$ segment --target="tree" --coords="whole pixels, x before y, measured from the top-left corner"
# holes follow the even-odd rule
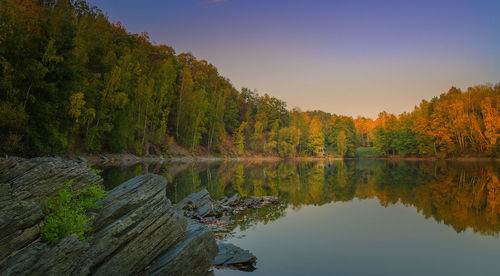
[[[358,143],[355,125],[354,120],[350,117],[333,115],[327,124],[326,131],[327,135],[326,139],[329,150],[334,152],[338,154],[343,157],[345,156],[354,157],[356,153],[355,150],[356,146]]]
[[[344,131],[341,130],[337,136],[337,153],[341,155],[341,156],[345,156],[347,153],[348,148],[347,146],[347,142],[348,144],[347,138],[344,132]]]
[[[324,136],[322,130],[322,126],[319,117],[313,117],[310,119],[309,126],[309,135],[307,139],[308,139],[308,150],[311,155],[317,155],[323,152],[324,146]]]
[[[242,122],[240,126],[236,132],[235,133],[234,142],[236,149],[237,154],[239,155],[243,154],[245,147],[245,137],[244,133],[247,126],[247,124],[246,122]]]
[[[305,111],[295,108],[289,111],[285,102],[268,94],[259,95],[257,91],[244,88],[240,92],[234,88],[230,81],[219,74],[215,66],[188,53],[176,54],[172,47],[152,43],[147,33],[131,34],[119,23],[111,23],[100,10],[88,4],[85,0],[35,1],[2,0],[0,6],[0,153],[30,155],[67,152],[130,152],[134,154],[164,153],[173,140],[194,151],[201,145],[211,152],[244,154],[243,150],[251,150],[253,154],[279,155],[284,157],[317,155],[325,151],[349,157],[355,156],[357,147],[374,147],[384,154],[396,154],[404,156],[434,156],[438,157],[467,155],[498,156],[500,149],[500,85],[478,85],[463,91],[454,87],[429,101],[423,101],[411,112],[396,116],[383,111],[376,120],[335,115],[319,110]]]
[[[176,119],[175,130],[177,139],[181,139],[179,132],[181,121],[182,116],[186,113],[185,108],[186,105],[185,100],[186,95],[192,93],[193,88],[193,84],[190,67],[186,64],[182,69],[182,71],[179,76],[180,80],[180,86],[178,90],[177,101],[176,115]]]
[[[289,127],[283,128],[279,130],[279,137],[277,146],[278,152],[281,157],[295,157],[297,153],[297,148],[299,144],[300,140],[300,131],[293,126]]]

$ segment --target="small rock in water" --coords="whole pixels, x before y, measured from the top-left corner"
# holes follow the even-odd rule
[[[234,223],[231,216],[239,213],[247,209],[255,209],[260,208],[268,204],[280,204],[279,198],[271,196],[243,198],[237,193],[229,198],[225,197],[217,201],[213,200],[207,190],[205,188],[204,190],[191,194],[175,205],[178,212],[187,217],[196,219],[207,226],[214,234],[215,240],[224,241],[235,236],[230,233],[234,227]]]
[[[233,206],[237,204],[240,200],[241,196],[237,193],[235,194],[225,202],[225,205]]]
[[[218,245],[219,250],[218,255],[215,259],[214,265],[223,268],[229,268],[247,271],[251,271],[255,270],[255,264],[257,259],[250,251],[242,249],[230,243],[222,243]]]
[[[247,208],[259,208],[267,204],[279,204],[280,202],[277,197],[267,196],[269,197],[257,197],[253,196],[249,198],[243,199],[241,197],[238,193],[229,198],[225,197],[218,201],[213,200],[206,189],[190,195],[175,205],[177,209],[185,216],[199,219],[209,217],[215,217],[226,216],[226,214],[234,214]]]

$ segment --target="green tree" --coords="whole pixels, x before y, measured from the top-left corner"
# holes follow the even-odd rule
[[[240,155],[244,153],[245,145],[245,135],[244,135],[247,124],[246,122],[242,122],[240,126],[236,132],[235,133],[234,142],[236,149],[237,154]]]
[[[316,155],[322,152],[324,148],[324,136],[323,134],[321,122],[320,123],[319,117],[312,117],[310,120],[307,140],[308,150],[309,154],[314,155]]]

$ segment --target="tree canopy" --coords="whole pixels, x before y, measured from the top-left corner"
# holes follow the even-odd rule
[[[71,152],[128,152],[139,155],[150,154],[166,154],[173,141],[194,152],[203,147],[205,152],[229,155],[272,155],[286,157],[320,155],[324,154],[341,157],[355,157],[357,147],[373,147],[382,155],[396,154],[406,156],[443,156],[473,154],[497,156],[500,149],[500,86],[487,85],[471,87],[465,93],[455,88],[437,98],[422,102],[414,111],[397,116],[382,112],[376,120],[335,115],[321,111],[288,110],[285,102],[268,94],[260,95],[255,91],[245,88],[237,90],[228,79],[220,75],[215,66],[188,53],[177,54],[170,46],[153,44],[146,33],[138,34],[128,33],[119,22],[111,23],[99,9],[82,0],[41,1],[33,0],[3,0],[0,4],[0,153],[31,155]]]

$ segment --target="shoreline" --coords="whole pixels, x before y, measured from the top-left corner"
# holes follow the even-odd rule
[[[256,156],[250,157],[246,156],[240,157],[203,156],[139,156],[127,153],[115,154],[104,153],[104,154],[87,155],[85,154],[55,154],[35,156],[36,157],[42,157],[55,156],[77,161],[84,162],[91,164],[117,164],[122,163],[126,164],[145,163],[198,163],[221,162],[270,162],[293,161],[332,161],[355,160],[377,160],[393,162],[402,161],[430,161],[434,162],[439,161],[464,162],[500,162],[500,158],[494,157],[453,157],[447,158],[425,157],[401,157],[397,156],[381,157],[340,158],[338,157],[294,157],[286,158],[275,156]],[[10,157],[35,158],[31,157],[12,156]],[[1,158],[7,158],[10,156],[2,156]]]
[[[492,157],[453,157],[447,158],[425,157],[372,157],[350,158],[328,157],[296,157],[286,158],[274,156],[235,157],[205,156],[138,156],[131,154],[126,153],[122,154],[111,154],[89,155],[56,155],[71,159],[76,159],[87,162],[91,164],[108,163],[137,163],[141,162],[150,163],[161,163],[165,162],[174,163],[194,163],[217,162],[270,162],[293,161],[332,161],[355,160],[372,160],[397,161],[430,161],[434,162],[439,161],[466,162],[500,162],[500,158]]]

